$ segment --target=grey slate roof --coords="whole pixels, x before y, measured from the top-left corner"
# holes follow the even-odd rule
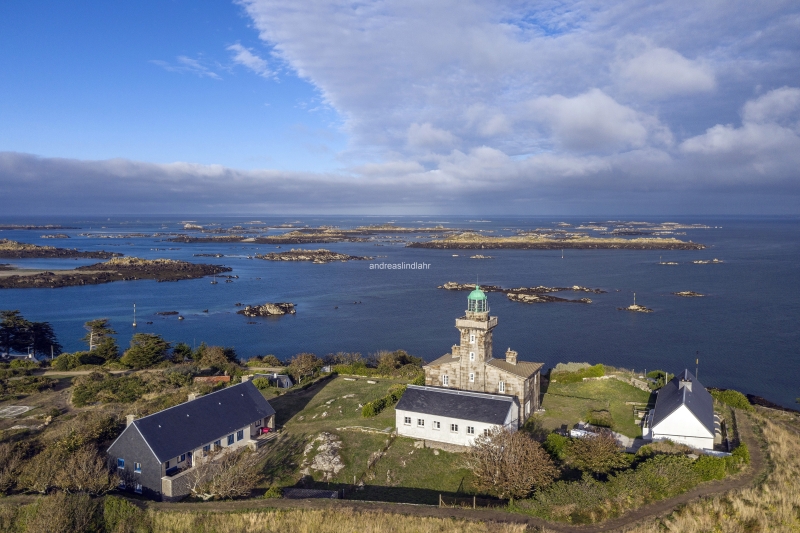
[[[138,429],[158,460],[162,462],[224,437],[260,419],[274,415],[275,411],[252,382],[243,382],[133,421],[132,425]]]
[[[682,405],[686,406],[709,432],[711,436],[715,434],[715,426],[713,406],[713,400],[710,394],[691,372],[684,370],[681,374],[677,375],[658,391],[652,422],[652,427],[656,426]],[[688,387],[680,387],[681,381],[692,381],[691,391]]]
[[[397,405],[396,409],[431,415],[485,423],[503,425],[511,408],[518,409],[519,404],[516,397],[448,389],[437,387],[409,385]]]

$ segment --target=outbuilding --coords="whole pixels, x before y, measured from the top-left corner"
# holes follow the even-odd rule
[[[684,370],[681,374],[677,375],[658,391],[655,408],[648,413],[643,422],[643,439],[656,441],[667,440],[703,450],[713,450],[717,428],[717,421],[713,408],[713,400],[710,394],[691,372]]]
[[[514,431],[518,429],[519,403],[515,396],[482,393],[450,389],[438,387],[409,385],[396,407],[396,427],[399,435],[413,438],[463,446],[471,446],[474,442],[475,438],[499,427]]]

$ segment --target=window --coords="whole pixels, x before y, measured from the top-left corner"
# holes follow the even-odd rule
[[[213,443],[214,445],[214,449],[217,450],[221,448],[221,440],[218,440]]]
[[[417,426],[420,427],[424,428],[425,424],[425,423],[424,419],[418,419],[417,422]]]
[[[262,419],[260,419],[255,422],[255,426],[257,427],[261,426],[262,421],[260,420]]]
[[[205,445],[202,450],[203,452],[203,456],[207,456],[210,451],[210,445]]]
[[[125,463],[124,459],[120,458],[118,458],[117,463],[117,467],[121,469],[124,469]]]
[[[475,354],[474,352],[470,352],[469,355],[470,361],[474,361],[475,359]]]
[[[458,431],[458,424],[451,424],[450,427],[451,432],[457,433]]]
[[[471,426],[467,426],[466,430],[468,435],[474,435],[475,433],[475,428]]]
[[[443,386],[448,386],[449,384],[449,376],[447,375],[443,375],[442,378],[442,382]]]
[[[469,382],[474,382],[475,380],[475,374],[473,373],[469,373]]]
[[[166,469],[169,469],[170,465],[170,461],[166,461],[165,466]]]
[[[141,463],[135,462],[134,465],[134,472],[137,473],[141,473]]]
[[[142,485],[139,483],[138,482],[135,486],[135,492],[139,494],[142,494]]]
[[[441,425],[439,421],[433,421],[432,424],[432,428],[435,430],[440,430]]]
[[[483,430],[483,435],[485,436],[489,436],[490,432],[490,431],[488,428]]]
[[[186,458],[186,454],[181,454],[180,458],[180,462],[184,462]]]
[[[237,433],[237,441],[243,440],[244,436],[244,432],[243,430],[239,430]]]
[[[470,337],[470,343],[473,344],[475,343],[476,338],[474,334],[471,334]]]
[[[505,383],[502,381],[500,381],[499,384],[499,391],[500,393],[504,393],[505,391]]]
[[[126,489],[126,484],[124,479],[120,479],[119,486],[118,484],[119,489],[124,490]]]
[[[227,445],[229,446],[234,444],[235,439],[234,434],[232,434],[227,437]]]
[[[411,417],[404,417],[404,424],[407,425],[411,425],[411,421],[412,421]]]

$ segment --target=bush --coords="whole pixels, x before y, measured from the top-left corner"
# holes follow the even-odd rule
[[[168,383],[177,387],[182,387],[190,385],[192,382],[194,377],[200,374],[200,369],[193,365],[181,365],[169,368],[164,371],[163,375],[166,379]]]
[[[63,371],[73,370],[84,365],[101,365],[107,361],[91,352],[82,351],[84,352],[64,353],[55,358],[52,363],[51,366],[54,370]]]
[[[609,428],[613,427],[614,420],[611,414],[608,410],[593,410],[589,412],[587,419],[589,424],[600,427],[604,427]]]
[[[549,433],[546,438],[543,445],[544,449],[555,459],[560,460],[564,460],[566,456],[566,452],[570,439],[567,437],[554,433]]]
[[[39,363],[35,361],[27,359],[16,359],[11,361],[9,366],[13,369],[35,369],[40,367]]]
[[[601,363],[587,368],[582,368],[573,372],[561,372],[551,371],[550,375],[550,379],[552,382],[565,383],[565,384],[582,382],[584,378],[595,377],[601,377],[605,375],[605,368]]]
[[[269,487],[269,488],[265,493],[263,497],[266,499],[282,498],[283,494],[283,491],[281,487],[273,485]]]
[[[411,383],[413,385],[424,386],[425,384],[425,377],[426,379],[424,372],[423,372],[415,378],[414,379]]]
[[[753,407],[750,403],[745,395],[735,390],[729,389],[727,390],[711,390],[710,392],[713,398],[732,407],[748,411],[754,411]]]
[[[744,464],[750,464],[750,457],[749,450],[746,444],[742,442],[737,448],[732,451],[732,456],[740,460]]]
[[[366,403],[362,408],[362,417],[369,417],[376,416],[386,408],[396,404],[401,398],[407,387],[406,385],[393,385],[389,390],[387,395],[371,402]]]
[[[75,378],[72,396],[72,402],[77,407],[83,407],[89,404],[100,402],[105,403],[117,402],[124,403],[130,403],[140,399],[147,391],[147,387],[140,376],[119,376],[107,375],[94,371],[91,375]]]
[[[103,519],[106,531],[110,533],[132,533],[142,531],[151,531],[148,515],[144,511],[128,501],[122,498],[113,496],[106,496],[103,503]]]
[[[158,335],[145,333],[135,333],[131,340],[130,347],[119,361],[130,367],[137,369],[148,368],[153,366],[164,360],[168,349],[170,348],[170,343],[166,341]]]
[[[693,466],[695,471],[703,481],[707,481],[719,479],[723,479],[725,476],[727,471],[726,458],[721,458],[703,455],[696,459]]]
[[[259,377],[252,380],[254,385],[260,390],[265,390],[270,388],[271,386],[269,379],[263,377]]]

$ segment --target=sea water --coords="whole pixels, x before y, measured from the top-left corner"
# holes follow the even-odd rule
[[[271,353],[284,360],[302,351],[322,355],[346,350],[365,354],[401,348],[428,361],[446,353],[459,341],[454,320],[465,313],[467,293],[436,289],[447,281],[484,283],[508,287],[535,286],[600,288],[607,293],[558,292],[552,295],[569,299],[592,298],[592,304],[568,303],[527,304],[511,302],[501,293],[488,293],[491,313],[500,319],[494,334],[494,353],[500,357],[509,347],[519,352],[520,359],[542,362],[549,368],[559,362],[598,362],[641,371],[659,369],[694,371],[699,357],[699,378],[703,385],[743,390],[791,407],[800,393],[800,302],[800,220],[796,218],[694,218],[660,217],[652,220],[707,224],[710,229],[690,229],[677,238],[707,244],[705,250],[563,250],[537,250],[433,250],[382,242],[282,245],[166,242],[167,237],[104,239],[78,234],[183,233],[183,223],[237,225],[257,219],[265,224],[329,225],[345,227],[392,222],[402,226],[464,228],[503,234],[566,222],[575,225],[604,218],[487,218],[485,222],[455,217],[288,217],[155,217],[98,219],[52,218],[1,219],[0,224],[60,224],[77,230],[0,230],[0,237],[31,243],[88,250],[107,250],[145,258],[168,258],[230,266],[238,279],[210,284],[211,278],[165,283],[145,280],[53,289],[0,289],[0,309],[18,309],[30,320],[50,322],[66,351],[83,350],[84,321],[108,317],[123,348],[134,332],[156,333],[173,342],[233,346],[242,358]],[[302,247],[375,257],[372,261],[321,263],[263,261],[247,256]],[[238,303],[248,305],[287,301],[296,304],[297,315],[255,319],[236,314]],[[98,262],[84,259],[0,259],[22,268],[64,269]],[[370,263],[428,263],[425,269],[370,269]],[[648,314],[619,311],[632,303],[634,292],[637,303],[655,310]],[[693,291],[707,295],[701,298],[681,298],[672,292]],[[71,239],[41,239],[41,234],[67,233]],[[429,233],[401,235],[406,240],[426,240]],[[723,263],[696,264],[691,261],[716,258]],[[155,313],[177,310],[185,319]],[[469,259],[478,252],[493,259]],[[226,257],[199,257],[194,254],[222,254]],[[138,327],[132,328],[134,302]]]

